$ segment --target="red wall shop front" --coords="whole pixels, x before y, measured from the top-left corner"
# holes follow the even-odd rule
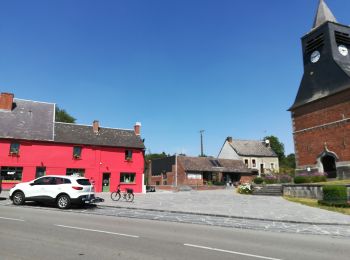
[[[125,129],[101,127],[98,120],[94,120],[91,125],[85,125],[70,123],[58,122],[56,116],[56,104],[15,98],[12,93],[0,93],[0,169],[4,189],[9,189],[19,182],[27,182],[44,175],[67,175],[78,174],[91,180],[94,184],[96,192],[107,191],[114,191],[119,183],[124,188],[131,188],[136,192],[143,192],[144,153],[145,147],[140,133],[141,123],[137,122],[132,129]]]
[[[35,141],[16,140],[0,139],[0,167],[3,180],[3,189],[11,189],[16,183],[30,181],[43,175],[63,175],[78,174],[91,180],[94,184],[96,192],[115,190],[118,184],[121,184],[122,188],[131,188],[136,192],[142,192],[144,164],[144,157],[142,149],[121,148],[83,145],[77,145]],[[73,153],[80,150],[80,156]],[[14,147],[18,148],[14,153]]]

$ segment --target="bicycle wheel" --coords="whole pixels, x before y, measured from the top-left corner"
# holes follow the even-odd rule
[[[121,196],[120,193],[116,192],[112,192],[111,195],[111,199],[114,201],[118,201],[119,200]]]
[[[127,193],[126,200],[126,201],[131,202],[134,200],[134,194],[130,193],[128,195]]]

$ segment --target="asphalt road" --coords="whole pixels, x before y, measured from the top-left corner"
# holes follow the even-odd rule
[[[202,259],[309,259],[349,259],[350,251],[350,239],[337,237],[294,234],[247,230],[177,223],[94,215],[65,211],[56,211],[25,207],[10,207],[0,206],[0,259],[4,260],[11,259],[122,259]]]

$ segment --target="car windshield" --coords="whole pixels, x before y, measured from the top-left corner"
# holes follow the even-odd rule
[[[91,184],[89,180],[87,179],[77,179],[77,183],[84,186],[90,186]]]

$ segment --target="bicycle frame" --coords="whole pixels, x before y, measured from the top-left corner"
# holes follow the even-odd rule
[[[132,202],[134,198],[133,190],[131,189],[126,189],[125,193],[124,191],[123,193],[120,188],[120,184],[119,184],[116,191],[111,193],[111,199],[114,201],[119,201],[119,200],[121,197],[128,202]]]

